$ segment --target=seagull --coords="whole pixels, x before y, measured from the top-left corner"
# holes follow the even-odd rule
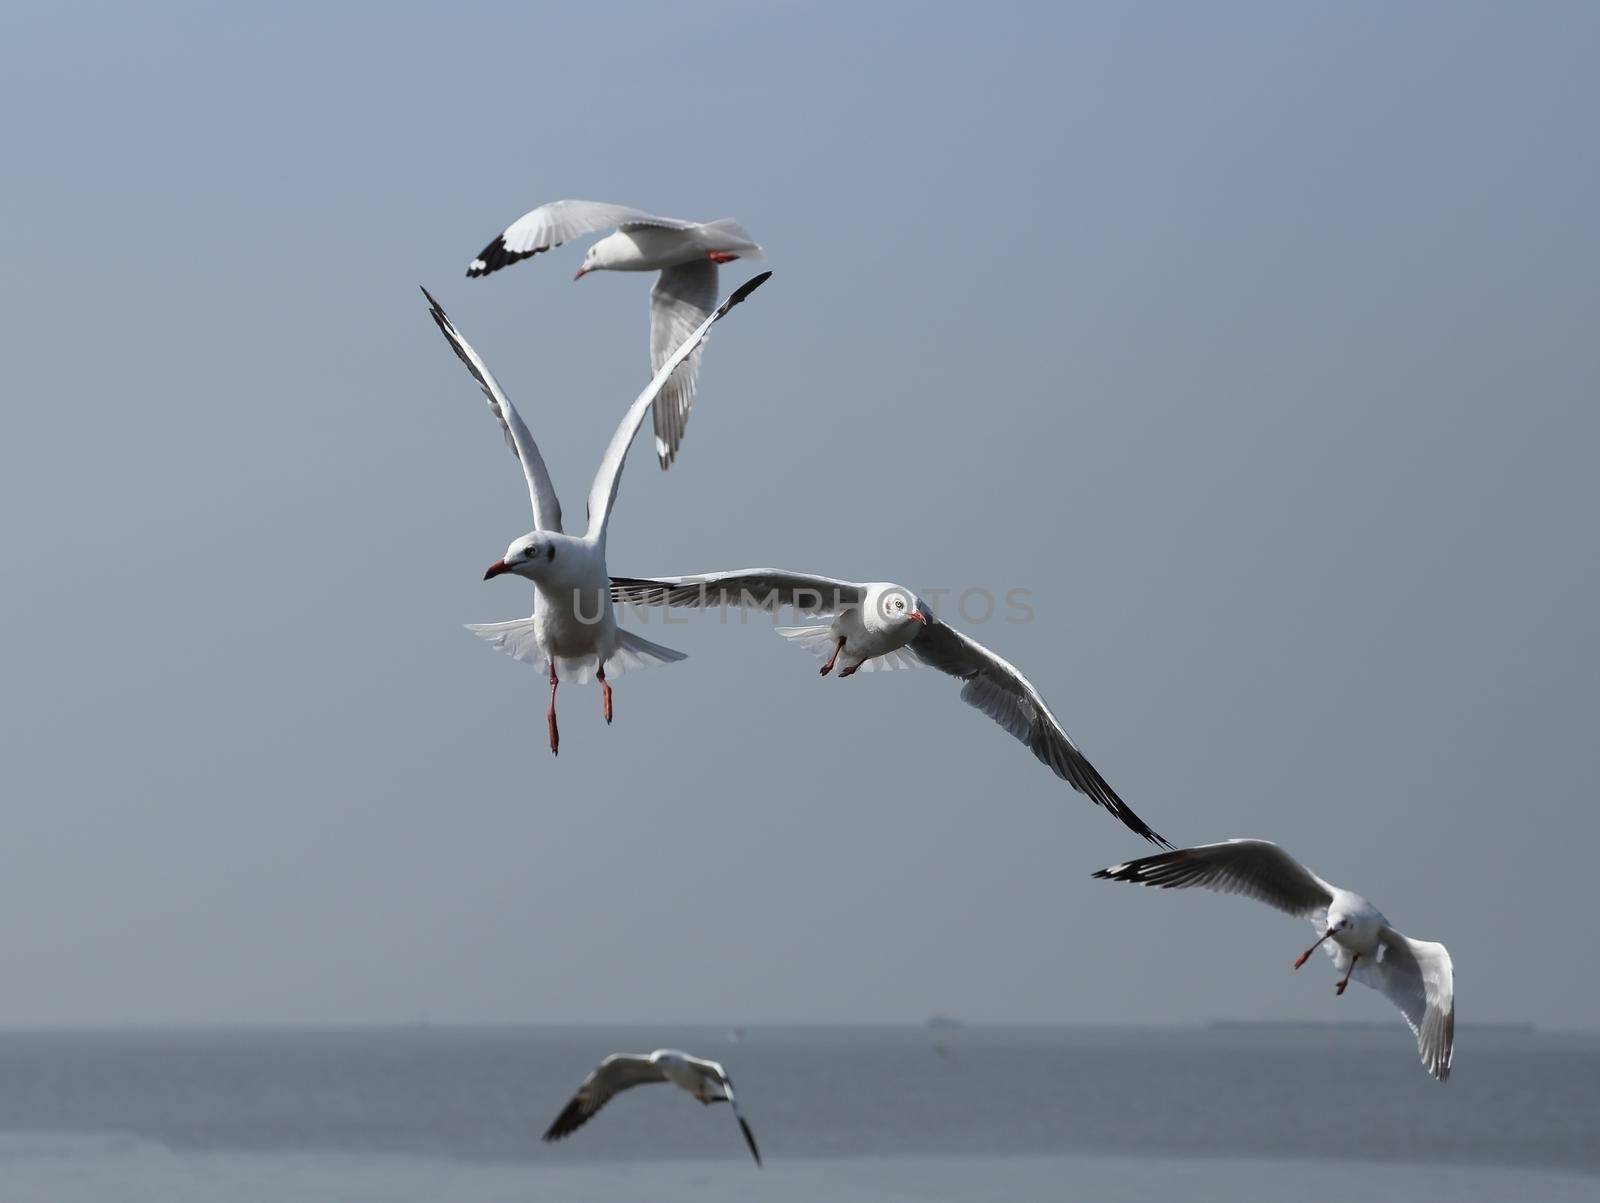
[[[651,295],[651,371],[656,372],[713,310],[718,292],[718,265],[741,258],[762,259],[765,253],[733,219],[699,222],[657,216],[624,205],[582,200],[562,200],[539,206],[517,220],[486,246],[468,266],[467,277],[480,277],[584,235],[612,228],[615,232],[590,246],[574,280],[596,271],[660,271]],[[681,442],[694,396],[699,356],[698,349],[663,390],[654,414],[656,449],[662,470],[671,465]]]
[[[615,1054],[607,1056],[585,1080],[544,1134],[543,1139],[548,1142],[561,1139],[583,1125],[615,1095],[632,1087],[654,1082],[671,1082],[704,1104],[728,1102],[758,1167],[761,1159],[752,1130],[738,1109],[732,1083],[723,1067],[717,1062],[697,1058],[678,1050],[660,1049],[647,1055]]]
[[[1401,1010],[1417,1039],[1421,1062],[1437,1080],[1447,1080],[1451,1069],[1454,1024],[1453,965],[1443,944],[1412,940],[1390,926],[1386,917],[1364,898],[1325,881],[1277,845],[1263,840],[1237,839],[1140,858],[1096,872],[1093,877],[1168,888],[1196,886],[1253,897],[1291,915],[1309,919],[1320,934],[1316,942],[1292,963],[1296,970],[1323,944],[1342,976],[1335,990],[1341,996],[1352,978],[1380,991]]]
[[[1032,684],[1015,667],[973,639],[937,619],[931,608],[911,591],[890,582],[859,583],[767,567],[675,577],[611,579],[613,601],[692,608],[735,605],[775,612],[786,607],[812,615],[832,615],[830,623],[776,628],[779,634],[825,659],[820,671],[824,677],[838,667],[838,676],[925,664],[964,681],[960,698],[1001,725],[1057,775],[1145,839],[1168,848],[1172,846],[1133,812],[1074,744]]]
[[[602,685],[602,712],[608,725],[613,719],[612,689],[606,673],[682,660],[683,654],[617,628],[609,595],[605,551],[608,524],[628,449],[644,416],[673,370],[696,350],[713,324],[746,298],[771,275],[768,271],[742,284],[684,340],[631,405],[606,448],[588,497],[588,530],[582,537],[563,534],[560,505],[541,455],[531,433],[482,360],[453,324],[435,298],[424,289],[434,321],[482,388],[510,446],[522,465],[532,503],[533,530],[513,541],[502,558],[489,565],[484,580],[510,573],[528,579],[535,585],[535,606],[531,617],[507,622],[468,625],[469,629],[521,662],[547,664],[551,691],[547,722],[551,752],[558,753],[559,740],[555,704],[559,681],[585,682],[592,676]]]

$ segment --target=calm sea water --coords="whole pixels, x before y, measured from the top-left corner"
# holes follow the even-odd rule
[[[973,1199],[1220,1200],[1600,1200],[1600,1037],[1463,1029],[1455,1077],[1442,1087],[1422,1073],[1405,1029],[749,1028],[661,1027],[0,1033],[0,1199],[10,1203],[176,1203],[308,1200],[481,1203],[504,1200]],[[725,1062],[769,1164],[754,1167],[725,1108],[702,1108],[668,1086],[642,1088],[612,1102],[603,1115],[562,1145],[543,1146],[537,1135],[604,1053],[676,1045]]]

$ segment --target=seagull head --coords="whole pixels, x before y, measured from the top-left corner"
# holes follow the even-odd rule
[[[888,629],[930,625],[933,621],[930,608],[910,591],[898,585],[884,584],[873,589],[869,595],[868,606],[878,622]]]
[[[537,532],[533,532],[520,538],[511,544],[502,558],[490,565],[484,576],[484,580],[490,580],[497,576],[509,573],[537,580],[547,571],[557,555],[554,543]]]
[[[593,271],[610,269],[625,256],[624,252],[633,245],[623,239],[620,233],[613,233],[588,247],[582,264],[574,276],[575,281]]]

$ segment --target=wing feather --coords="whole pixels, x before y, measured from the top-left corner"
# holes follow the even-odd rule
[[[423,287],[423,292],[429,303],[431,316],[458,356],[478,382],[487,399],[489,407],[499,422],[506,441],[521,464],[529,491],[535,529],[561,533],[562,525],[560,505],[541,454],[528,428],[481,358],[456,328],[435,298]]]
[[[588,509],[589,523],[587,538],[603,542],[611,508],[616,496],[627,453],[646,412],[650,408],[675,368],[694,352],[714,324],[744,300],[772,275],[769,270],[753,277],[741,285],[677,348],[631,405],[608,445],[590,490]]]
[[[584,200],[562,200],[541,205],[520,217],[489,243],[469,265],[466,275],[470,278],[481,277],[524,259],[561,245],[569,240],[608,229],[647,226],[675,229],[693,229],[698,223],[653,215],[629,206]]]
[[[1294,916],[1309,919],[1325,913],[1333,899],[1333,887],[1278,846],[1263,840],[1237,839],[1149,856],[1099,870],[1093,877],[1167,888],[1197,887],[1253,898]]]
[[[1032,684],[1013,666],[971,638],[937,620],[924,627],[907,647],[920,661],[964,682],[960,698],[992,719],[1030,749],[1051,771],[1119,819],[1125,826],[1151,842],[1171,847],[1165,839],[1148,826],[1116,793],[1072,741]]]
[[[1380,991],[1400,1009],[1417,1040],[1419,1056],[1428,1072],[1441,1081],[1448,1079],[1453,1057],[1454,1013],[1452,960],[1443,944],[1413,940],[1386,926],[1380,935],[1379,958],[1375,963],[1365,957],[1356,962],[1353,975],[1357,980]]]
[[[713,310],[716,304],[718,273],[716,264],[706,258],[662,270],[651,293],[651,371],[655,374]],[[697,347],[672,374],[654,402],[653,417],[657,456],[664,471],[675,458],[695,395],[701,347]]]
[[[586,1079],[543,1135],[545,1141],[559,1140],[583,1125],[615,1095],[638,1085],[669,1080],[658,1065],[648,1056],[614,1054],[607,1057]]]
[[[866,586],[853,582],[771,568],[753,568],[685,576],[654,578],[611,577],[611,600],[639,605],[697,608],[737,606],[773,613],[787,608],[806,614],[827,614],[861,604]]]

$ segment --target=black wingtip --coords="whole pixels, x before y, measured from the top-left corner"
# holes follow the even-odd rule
[[[466,274],[467,278],[480,278],[503,268],[551,249],[550,247],[539,247],[524,251],[512,251],[507,248],[503,233],[490,242],[469,265]]]
[[[563,1109],[541,1137],[544,1142],[555,1142],[569,1135],[584,1123],[588,1119],[578,1099],[572,1099]]]
[[[1174,850],[1139,858],[1105,868],[1092,874],[1092,878],[1165,888],[1190,884],[1175,875],[1175,870],[1186,862],[1188,850]]]
[[[736,1117],[744,1137],[758,1167],[762,1167],[762,1160],[752,1131],[746,1121],[741,1117]]]
[[[754,290],[766,282],[773,275],[772,271],[768,270],[761,273],[744,282],[730,295],[724,306],[724,312],[743,302]]]

